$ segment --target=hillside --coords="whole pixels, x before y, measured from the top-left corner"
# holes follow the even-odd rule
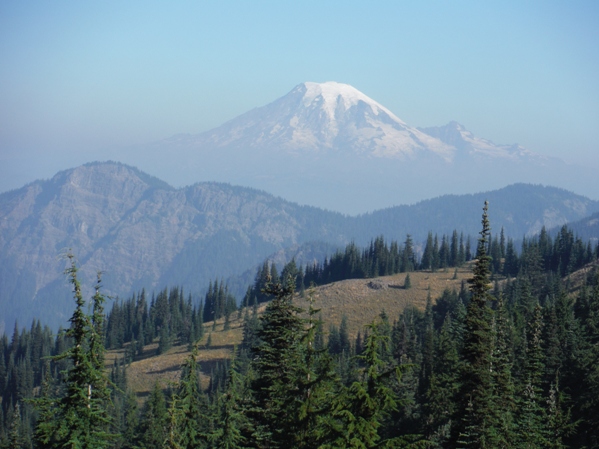
[[[471,276],[470,266],[457,269],[457,278],[454,280],[454,270],[434,272],[411,272],[410,276],[412,288],[404,289],[405,274],[368,279],[352,279],[314,288],[315,307],[320,309],[326,333],[330,325],[339,325],[343,316],[347,317],[350,339],[354,340],[359,330],[363,333],[363,326],[373,321],[384,310],[392,323],[407,306],[412,305],[423,311],[429,291],[432,299],[439,297],[446,288],[459,290],[462,282]],[[181,363],[189,354],[186,346],[175,346],[163,355],[154,356],[158,343],[145,346],[143,357],[135,360],[127,369],[128,383],[140,399],[146,396],[157,380],[166,385],[179,379]],[[205,323],[206,334],[199,343],[199,359],[203,375],[202,379],[204,388],[208,385],[209,377],[216,364],[231,358],[235,346],[240,344],[242,339],[242,321],[234,314],[230,323],[231,329],[224,332],[222,320],[217,323],[215,331],[211,331],[213,322]],[[106,364],[112,364],[115,358],[124,358],[125,349],[108,352]],[[298,306],[307,309],[307,301],[298,296],[296,301]],[[210,333],[212,343],[210,347],[205,347]],[[262,304],[259,313],[265,309],[266,305]]]
[[[350,341],[354,341],[359,331],[364,334],[364,326],[379,317],[383,309],[392,323],[408,305],[424,310],[429,293],[434,302],[446,289],[459,291],[463,283],[472,276],[471,263],[458,269],[438,272],[422,271],[410,273],[411,289],[403,289],[406,273],[370,279],[352,279],[317,287],[312,292],[314,307],[320,309],[326,334],[331,325],[339,326],[344,315],[347,320]],[[163,355],[156,356],[157,342],[144,347],[144,356],[136,358],[127,369],[128,384],[135,392],[140,401],[147,396],[155,383],[159,382],[165,387],[172,383],[177,382],[180,376],[180,366],[189,354],[186,346],[175,346]],[[203,388],[207,387],[210,379],[210,375],[217,365],[231,359],[235,349],[241,342],[243,323],[235,313],[231,318],[229,330],[223,331],[223,320],[218,320],[214,331],[212,322],[205,323],[206,334],[198,344]],[[569,278],[569,295],[576,295],[589,272],[598,266],[596,262],[574,273]],[[114,360],[124,357],[126,349],[107,352],[107,365],[111,365]],[[307,309],[307,300],[298,296],[295,303],[300,307]],[[266,309],[266,304],[262,304],[259,309],[259,315]],[[211,346],[206,346],[210,334]]]

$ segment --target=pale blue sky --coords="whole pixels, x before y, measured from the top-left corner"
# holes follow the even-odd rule
[[[337,81],[350,84],[384,105],[411,126],[436,126],[455,119],[478,136],[500,143],[518,143],[536,152],[577,162],[591,161],[599,166],[599,1],[413,1],[409,2],[389,1],[205,1],[199,2],[105,1],[97,2],[4,0],[0,4],[0,192],[86,161],[102,159],[102,150],[158,140],[179,133],[197,133],[216,126],[252,108],[270,103],[303,81]]]

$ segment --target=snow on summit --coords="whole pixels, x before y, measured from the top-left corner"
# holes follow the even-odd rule
[[[322,109],[326,111],[332,121],[335,117],[335,112],[339,106],[343,106],[343,112],[357,105],[361,101],[367,104],[371,107],[374,114],[378,115],[379,111],[383,111],[398,122],[405,125],[403,121],[397,117],[389,110],[367,96],[350,85],[331,81],[323,83],[307,82],[303,84],[306,89],[303,99],[304,106],[308,107],[322,98],[323,104],[321,105]]]
[[[265,151],[274,154],[292,153],[296,155],[318,154],[355,155],[372,158],[411,160],[429,156],[445,162],[452,162],[460,155],[507,159],[518,159],[526,156],[526,150],[517,146],[496,145],[489,141],[475,137],[460,125],[454,122],[444,127],[419,128],[411,127],[382,105],[350,85],[333,81],[323,82],[307,82],[299,84],[287,94],[264,106],[253,109],[233,119],[219,127],[191,138],[195,146],[213,150],[227,148],[246,152]]]
[[[411,202],[454,191],[458,182],[467,191],[496,188],[511,182],[527,182],[546,183],[563,175],[559,161],[545,160],[517,145],[497,145],[488,140],[478,137],[456,122],[443,126],[418,129],[402,121],[387,108],[350,85],[331,81],[321,83],[309,82],[298,84],[286,94],[265,105],[250,110],[209,131],[194,135],[181,135],[159,143],[143,154],[144,160],[161,160],[161,167],[169,167],[175,175],[170,182],[176,185],[195,182],[199,179],[232,183],[265,190],[296,202],[352,213],[387,207],[401,200]]]
[[[525,158],[530,159],[535,159],[539,162],[547,158],[528,150],[517,144],[496,144],[486,139],[478,137],[468,130],[462,125],[454,121],[444,126],[438,127],[418,128],[423,132],[444,142],[454,147],[463,155],[517,161]]]

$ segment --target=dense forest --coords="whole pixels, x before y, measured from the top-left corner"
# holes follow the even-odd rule
[[[117,301],[106,315],[100,277],[88,313],[80,291],[74,259],[68,272],[73,286],[75,305],[69,328],[54,335],[37,320],[27,330],[15,326],[12,338],[0,338],[0,445],[12,448],[244,448],[371,448],[375,447],[488,448],[599,448],[599,246],[584,242],[565,227],[553,238],[544,230],[536,237],[524,240],[518,252],[513,241],[491,233],[486,203],[475,249],[470,248],[470,238],[455,233],[440,238],[430,233],[419,258],[409,235],[402,244],[377,238],[363,251],[352,244],[319,264],[298,268],[293,260],[279,272],[274,264],[263,263],[239,308],[223,281],[214,281],[198,305],[178,286],[148,296],[144,290],[125,301]],[[370,277],[416,270],[446,270],[470,262],[473,276],[459,291],[446,290],[439,298],[430,298],[424,311],[408,306],[400,316],[389,317],[384,311],[351,340],[343,323],[327,333],[309,286],[355,277]],[[187,344],[191,351],[182,367],[181,379],[175,386],[156,385],[142,407],[127,386],[127,365],[150,341],[159,341],[157,352],[164,352],[173,344]],[[235,313],[244,319],[243,340],[233,360],[213,373],[209,385],[200,384],[196,341],[204,335],[206,323]],[[127,342],[128,356],[107,369],[103,358],[107,348],[120,348]],[[580,288],[572,295],[570,273],[584,273]],[[257,314],[257,303],[269,301],[263,314]]]

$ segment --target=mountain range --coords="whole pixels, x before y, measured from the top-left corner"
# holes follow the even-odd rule
[[[335,82],[317,83],[307,82],[298,85],[287,94],[267,105],[255,108],[211,130],[198,134],[181,134],[147,145],[113,154],[111,158],[132,164],[178,187],[201,181],[227,182],[257,188],[280,196],[291,201],[349,214],[357,214],[401,204],[408,204],[447,193],[462,194],[475,191],[496,189],[512,183],[521,182],[554,185],[591,196],[596,194],[591,189],[595,176],[590,168],[570,166],[558,159],[544,156],[514,144],[497,144],[475,135],[455,121],[440,127],[417,128],[409,125],[381,104],[349,85]]]
[[[257,266],[269,257],[283,264],[294,256],[299,264],[320,261],[328,254],[352,241],[363,246],[378,235],[402,242],[410,232],[417,248],[421,246],[429,231],[448,235],[455,229],[475,239],[480,226],[481,206],[486,199],[490,201],[490,217],[495,234],[503,228],[506,234],[516,239],[537,233],[543,225],[549,228],[585,218],[599,211],[599,202],[557,188],[522,184],[512,185],[499,190],[467,195],[446,195],[412,205],[394,207],[356,216],[351,216],[293,203],[259,190],[222,183],[203,182],[182,188],[176,188],[133,167],[113,162],[88,164],[60,172],[51,179],[34,182],[0,196],[0,326],[11,326],[15,319],[26,326],[34,316],[53,326],[64,325],[72,309],[72,298],[63,272],[67,262],[61,257],[70,250],[76,255],[83,283],[89,294],[97,271],[103,271],[104,290],[108,295],[124,297],[142,288],[160,289],[168,285],[181,285],[197,299],[211,280],[235,278],[250,282]],[[248,286],[239,280],[236,293]]]

